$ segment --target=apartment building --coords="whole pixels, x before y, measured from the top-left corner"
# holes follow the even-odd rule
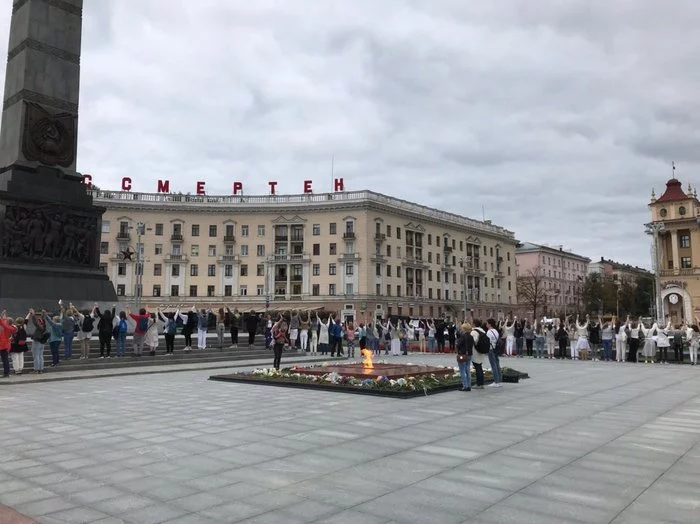
[[[517,276],[524,278],[531,278],[535,275],[540,280],[545,290],[547,310],[553,314],[559,315],[566,314],[577,309],[581,302],[581,294],[591,259],[574,253],[559,246],[555,247],[526,242],[518,245],[516,252]],[[527,310],[522,312],[527,315]]]
[[[638,278],[653,278],[653,274],[645,269],[618,262],[601,257],[599,261],[589,263],[587,271],[589,275],[593,274],[597,274],[603,277],[611,279],[617,283],[627,283],[635,285]]]
[[[465,306],[474,317],[501,316],[516,303],[514,234],[501,227],[368,191],[342,192],[322,194],[247,196],[202,196],[93,191],[95,204],[106,208],[102,227],[101,264],[125,302],[134,301],[139,294],[141,302],[151,305],[226,305],[243,309],[324,309],[342,311],[343,316],[357,319],[396,315],[462,318]]]

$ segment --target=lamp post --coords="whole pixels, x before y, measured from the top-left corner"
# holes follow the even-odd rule
[[[136,226],[137,239],[136,256],[136,278],[135,301],[135,308],[138,312],[141,306],[142,296],[142,291],[143,274],[144,270],[143,266],[142,249],[141,239],[142,235],[145,235],[146,228],[144,223],[138,222]]]
[[[462,270],[462,276],[463,296],[464,318],[465,323],[467,320],[467,309],[468,305],[467,298],[467,287],[466,266],[467,260],[463,257],[459,257],[460,263]]]
[[[659,234],[665,231],[665,224],[661,222],[653,222],[645,224],[645,232],[653,237],[653,266],[655,277],[654,293],[656,298],[655,302],[656,316],[657,320],[663,320],[665,318],[662,299],[660,290],[661,286],[660,281],[660,268],[658,242]]]

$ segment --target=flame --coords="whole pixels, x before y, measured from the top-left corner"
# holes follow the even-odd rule
[[[360,351],[362,352],[361,353],[365,358],[363,361],[363,365],[365,369],[372,369],[374,368],[373,361],[373,354],[372,350],[364,349]]]

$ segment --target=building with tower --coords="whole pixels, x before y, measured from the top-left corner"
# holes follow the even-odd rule
[[[673,178],[666,183],[665,191],[657,198],[653,190],[650,204],[651,222],[646,225],[646,230],[653,238],[653,253],[652,258],[657,280],[656,286],[657,292],[656,302],[660,317],[669,316],[674,323],[679,322],[686,319],[690,321],[700,314],[700,205],[696,191],[689,184],[685,192],[679,179]]]

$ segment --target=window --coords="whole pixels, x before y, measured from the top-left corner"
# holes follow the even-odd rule
[[[681,257],[681,268],[684,269],[688,269],[692,268],[692,266],[691,257]]]
[[[196,297],[197,295],[197,285],[190,285],[189,288],[189,296],[192,297]]]
[[[392,285],[388,284],[386,286],[386,294],[387,296],[391,296],[391,286]]]
[[[154,276],[161,276],[162,274],[162,264],[154,264]]]
[[[320,276],[320,264],[313,264],[312,269],[312,275],[315,276]]]
[[[312,296],[319,296],[320,294],[320,285],[318,284],[313,284],[312,287]]]
[[[191,256],[194,257],[198,257],[199,255],[199,245],[194,245],[194,243],[191,247]]]
[[[256,269],[256,275],[259,277],[265,276],[265,268],[264,264],[257,264]]]
[[[125,285],[123,284],[118,284],[117,287],[117,295],[120,296],[124,296],[125,294]]]
[[[265,225],[258,225],[257,228],[257,235],[261,237],[264,237],[265,235]]]
[[[391,236],[391,225],[387,225],[386,228],[386,234],[387,238],[390,238]]]
[[[100,245],[100,254],[109,254],[109,242],[101,242]]]
[[[401,266],[397,266],[396,269],[396,276],[399,278],[401,278]]]
[[[386,248],[387,246],[387,257],[391,257],[391,245],[387,245]]]
[[[688,234],[681,234],[679,238],[680,247],[683,248],[689,248],[690,246],[690,235]]]
[[[329,263],[329,275],[336,275],[336,265],[335,263],[331,263],[330,265]]]
[[[248,245],[241,245],[241,256],[248,256],[249,252]]]
[[[432,263],[432,252],[428,252],[428,263]]]
[[[163,253],[163,245],[161,244],[155,244],[154,249],[154,254],[157,255],[162,255]]]
[[[258,296],[263,296],[264,294],[264,286],[262,285],[257,285],[256,290],[257,297]]]
[[[684,206],[680,206],[679,209],[679,215],[684,216],[686,213],[686,208]]]
[[[155,226],[155,235],[158,236],[162,236],[164,228],[162,223],[156,223]]]
[[[217,235],[217,226],[215,225],[210,225],[209,228],[209,237],[215,238]]]
[[[232,297],[232,286],[230,285],[225,285],[224,288],[224,296],[230,297],[231,295]]]
[[[155,297],[160,297],[161,295],[161,286],[159,285],[154,285],[153,287],[152,296]]]
[[[349,276],[355,275],[354,274],[354,264],[346,264],[345,270],[346,268],[345,274]]]
[[[208,265],[208,273],[207,271],[208,277],[215,277],[216,275],[216,266],[217,265],[212,264]]]
[[[396,295],[400,297],[401,295],[401,287],[402,286],[398,285],[397,284]]]
[[[353,285],[352,283],[347,283],[346,286],[345,294],[348,295],[352,295],[354,294]]]
[[[334,296],[336,293],[336,285],[334,284],[329,284],[329,294],[330,296]]]
[[[376,295],[381,295],[381,286],[380,284],[376,284],[376,288],[375,291]]]
[[[427,237],[427,241],[428,245],[432,245],[432,234],[428,234]]]
[[[248,276],[248,268],[247,264],[242,264],[240,267],[240,276],[244,277]]]
[[[193,264],[191,265],[190,266],[190,276],[193,277],[197,277],[198,275],[198,264]]]
[[[195,224],[194,223],[191,227],[191,236],[196,237],[198,237],[200,233],[200,226]]]
[[[313,224],[312,229],[312,235],[316,236],[320,236],[321,232],[321,228],[320,224]]]
[[[170,295],[173,297],[178,297],[179,295],[179,285],[171,285],[171,291]]]
[[[214,245],[209,245],[208,248],[208,253],[210,257],[215,257],[216,255],[216,246]]]
[[[436,246],[439,247],[440,247],[440,236],[436,236]]]
[[[224,276],[227,277],[233,277],[233,266],[231,265],[225,265],[224,268],[225,269]]]
[[[313,244],[312,251],[314,256],[319,256],[320,254],[320,244]]]
[[[334,235],[337,233],[337,228],[336,223],[330,223],[329,226],[329,234]]]
[[[376,276],[381,276],[381,264],[376,264],[375,272]]]
[[[233,237],[234,235],[234,225],[232,224],[229,224],[225,225],[225,236],[228,237]]]
[[[208,285],[207,290],[207,296],[210,297],[214,297],[215,295],[215,286],[213,285]]]
[[[104,234],[109,234],[110,232],[110,222],[108,221],[102,221],[102,225],[101,232]]]
[[[329,246],[329,254],[332,255],[336,255],[337,253],[337,247],[336,243],[331,243]]]
[[[257,256],[260,257],[264,257],[265,255],[265,245],[257,245]]]
[[[398,226],[396,229],[396,237],[397,239],[401,239],[401,230]]]
[[[241,228],[241,236],[244,237],[248,237],[249,235],[249,226],[247,225],[242,225]]]
[[[386,275],[387,277],[391,277],[392,276],[392,272],[391,267],[393,266],[387,265],[386,268]]]
[[[126,264],[124,263],[119,263],[118,266],[118,276],[126,276]]]
[[[171,276],[174,277],[179,277],[180,275],[180,265],[178,264],[174,264],[171,269]],[[178,295],[173,295],[176,296]]]

